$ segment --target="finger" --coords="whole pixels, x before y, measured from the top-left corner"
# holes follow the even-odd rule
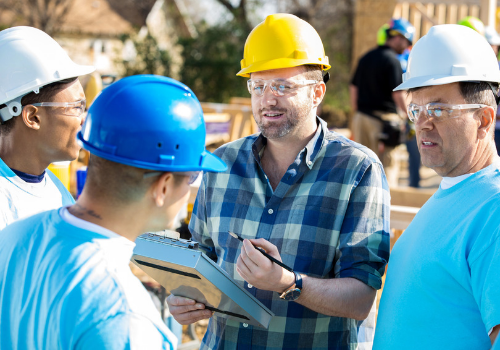
[[[252,272],[259,268],[262,265],[266,263],[262,259],[263,255],[255,249],[251,243],[247,240],[244,241],[247,241],[243,243],[243,247],[240,256],[242,260],[250,271]]]
[[[167,302],[169,306],[176,306],[195,305],[196,303],[196,301],[192,299],[184,297],[178,296],[172,294],[167,297]]]
[[[197,311],[193,311],[188,313],[180,314],[181,315],[172,314],[172,315],[175,319],[175,320],[181,324],[186,325],[196,322],[203,319],[207,319],[211,317],[214,313],[209,310],[199,310]]]
[[[251,244],[249,240],[244,240],[247,241],[243,243],[246,254],[249,258],[244,260],[253,272],[256,269],[251,265],[250,264],[250,260],[252,264],[253,264],[257,267],[265,269],[269,269],[271,266],[271,261],[259,251]]]
[[[236,263],[237,270],[241,277],[248,281],[248,276],[251,276],[252,274],[251,270],[249,269],[242,259],[240,254],[240,256],[237,260],[237,265]]]
[[[251,239],[250,242],[257,247],[260,247],[265,250],[268,254],[276,258],[280,256],[279,252],[276,246],[270,242],[262,238],[258,238],[260,239]]]

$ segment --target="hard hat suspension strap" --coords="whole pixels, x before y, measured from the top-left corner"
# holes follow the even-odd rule
[[[22,95],[13,100],[10,101],[5,104],[0,106],[0,124],[2,124],[16,116],[20,115],[22,111],[22,106],[21,101],[24,96],[25,95]]]

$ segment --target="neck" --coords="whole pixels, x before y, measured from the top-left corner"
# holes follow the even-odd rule
[[[472,161],[464,168],[456,168],[449,172],[450,173],[440,175],[444,177],[455,177],[467,174],[472,174],[477,172],[491,165],[494,161],[498,159],[497,151],[494,142],[489,142],[485,144],[484,148],[479,148],[474,156]]]
[[[148,231],[147,224],[149,218],[147,205],[140,203],[129,205],[117,205],[115,202],[111,203],[102,198],[89,197],[84,191],[80,197],[74,205],[68,208],[70,213],[76,217],[103,227],[124,237],[133,242],[138,236]]]
[[[16,134],[15,130],[12,130],[8,135],[0,137],[0,157],[8,167],[32,175],[41,175],[51,162],[44,155],[42,149],[32,146],[35,144],[32,139]]]
[[[316,118],[314,118],[312,123],[299,127],[299,134],[295,135],[286,135],[286,137],[275,139],[268,139],[266,147],[261,162],[264,172],[265,172],[274,191],[275,190],[289,167],[294,161],[298,154],[307,144],[313,137],[318,126],[316,124]]]

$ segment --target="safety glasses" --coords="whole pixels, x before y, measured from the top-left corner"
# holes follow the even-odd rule
[[[425,111],[425,113],[428,119],[432,118],[433,120],[438,122],[447,120],[448,119],[456,118],[460,116],[463,110],[476,109],[487,107],[489,105],[479,104],[459,104],[457,105],[441,103],[429,103],[422,106],[421,105],[413,104],[408,105],[407,109],[407,113],[410,120],[415,123],[417,122],[421,113]]]
[[[198,178],[201,172],[199,171],[192,171],[190,172],[172,172],[173,174],[183,176],[189,177],[188,184],[190,185],[194,183]],[[143,178],[148,178],[156,176],[160,176],[166,172],[157,171],[153,171],[155,172],[146,172],[143,176]]]
[[[306,86],[315,84],[321,81],[316,80],[297,80],[299,81],[282,80],[278,79],[274,80],[253,80],[251,79],[247,81],[247,86],[248,90],[251,95],[262,96],[269,85],[271,91],[274,95],[279,97],[284,96],[290,93],[299,88]]]
[[[40,107],[52,107],[61,108],[60,113],[64,115],[73,116],[80,116],[84,113],[86,106],[86,100],[84,99],[79,101],[73,102],[45,102],[29,104],[30,105]]]

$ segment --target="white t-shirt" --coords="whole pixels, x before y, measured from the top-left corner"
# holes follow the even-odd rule
[[[131,349],[174,350],[178,340],[165,325],[146,290],[130,270],[129,263],[135,244],[127,239],[102,227],[74,217],[64,208],[41,213],[13,223],[0,232],[0,349],[63,349],[116,350]]]
[[[27,183],[18,176],[0,159],[0,230],[15,221],[38,213],[44,211],[58,208],[75,203],[74,200],[69,192],[55,175],[47,169],[44,179],[39,183]]]

